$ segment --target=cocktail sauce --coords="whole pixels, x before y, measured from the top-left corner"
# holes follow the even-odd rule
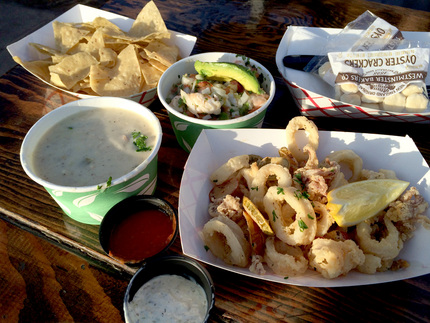
[[[123,262],[138,262],[153,256],[164,249],[169,243],[173,237],[176,225],[176,219],[157,209],[149,209],[147,210],[139,211],[128,216],[115,227],[113,228],[110,239],[109,248],[109,255]]]

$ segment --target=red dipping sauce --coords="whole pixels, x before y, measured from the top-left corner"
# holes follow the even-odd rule
[[[139,262],[156,254],[163,250],[170,242],[174,235],[176,227],[176,219],[157,209],[150,209],[137,212],[129,216],[113,228],[110,238],[109,247],[109,255],[123,262],[128,263]]]

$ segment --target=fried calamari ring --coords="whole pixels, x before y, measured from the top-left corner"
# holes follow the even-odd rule
[[[303,273],[307,270],[308,265],[308,261],[304,256],[302,251],[299,247],[295,246],[290,246],[286,244],[280,240],[274,237],[270,237],[266,239],[266,246],[265,250],[264,259],[268,266],[268,267],[272,269],[275,274],[283,276],[294,276],[299,275]]]
[[[317,228],[316,216],[313,208],[311,202],[307,199],[297,197],[297,190],[292,187],[287,187],[272,186],[268,190],[263,199],[264,208],[268,216],[273,230],[278,238],[284,242],[293,246],[310,244],[314,239],[316,234]]]
[[[356,226],[357,240],[360,247],[365,253],[372,254],[379,257],[383,260],[393,259],[397,257],[403,247],[403,242],[397,229],[390,219],[384,215],[383,223],[376,223],[379,229],[378,235],[383,236],[378,238],[374,237],[374,233],[372,227],[374,223],[370,223],[367,221],[363,221]]]
[[[247,167],[255,161],[261,159],[261,157],[254,155],[240,155],[231,158],[212,173],[210,177],[210,181],[218,185],[225,181],[237,171],[245,167]]]
[[[287,147],[294,157],[298,162],[305,162],[308,158],[307,154],[300,149],[297,144],[296,138],[295,136],[298,130],[303,129],[308,135],[308,144],[315,150],[317,150],[319,145],[319,138],[318,129],[314,122],[308,119],[304,116],[298,116],[290,120],[286,128],[287,143]]]
[[[259,169],[259,168],[257,165],[257,163],[252,163],[249,167],[241,169],[239,173],[240,175],[245,181],[247,185],[248,191],[252,186],[252,182],[256,175]]]
[[[280,165],[276,164],[267,164],[259,169],[251,184],[250,191],[250,198],[253,202],[259,208],[263,208],[263,198],[267,191],[267,187],[266,184],[270,176],[275,175],[277,181],[276,185],[284,187],[289,187],[292,183],[292,179],[291,175],[287,169]]]
[[[325,205],[326,204],[321,203],[317,201],[313,201],[314,209],[315,213],[318,214],[317,217],[317,226],[316,237],[321,237],[325,235],[328,231],[334,222],[333,218],[328,211]]]
[[[354,182],[358,180],[361,174],[363,167],[363,162],[360,156],[358,155],[352,150],[344,149],[346,150],[339,150],[331,153],[326,157],[331,161],[335,161],[339,164],[343,163],[348,166],[352,173],[351,177],[349,178],[348,182]]]
[[[214,256],[223,260],[227,264],[243,267],[247,266],[249,262],[250,253],[250,246],[244,235],[242,229],[232,220],[225,216],[218,216],[208,221],[204,226],[201,232],[201,236],[205,244],[210,250]]]

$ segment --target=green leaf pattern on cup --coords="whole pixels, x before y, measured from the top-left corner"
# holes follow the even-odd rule
[[[141,177],[129,184],[123,187],[116,191],[116,193],[128,192],[132,192],[136,190],[145,185],[145,184],[149,179],[150,175],[149,174],[145,174],[145,175]]]
[[[174,124],[175,128],[179,131],[186,131],[189,125],[189,124],[177,121],[175,121]]]
[[[183,138],[182,139],[183,143],[186,148],[188,152],[190,152],[192,148],[190,144]]]
[[[103,218],[103,216],[101,216],[101,215],[90,212],[87,213],[91,216],[90,217],[97,221],[101,222]]]
[[[99,192],[97,192],[92,194],[77,198],[78,199],[73,200],[73,204],[77,207],[79,208],[87,206],[93,203],[96,198],[99,194]]]

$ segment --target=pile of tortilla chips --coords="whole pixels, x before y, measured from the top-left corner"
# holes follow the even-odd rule
[[[159,11],[154,2],[150,1],[140,12],[129,31],[125,32],[105,18],[99,17],[90,22],[78,23],[65,23],[54,21],[53,26],[56,48],[51,48],[41,44],[31,43],[39,52],[49,55],[49,59],[25,62],[15,55],[14,60],[42,79],[56,86],[73,92],[91,95],[124,97],[139,93],[156,87],[160,77],[167,68],[179,59],[179,50],[177,46],[168,45],[162,41],[170,38],[170,34]]]

